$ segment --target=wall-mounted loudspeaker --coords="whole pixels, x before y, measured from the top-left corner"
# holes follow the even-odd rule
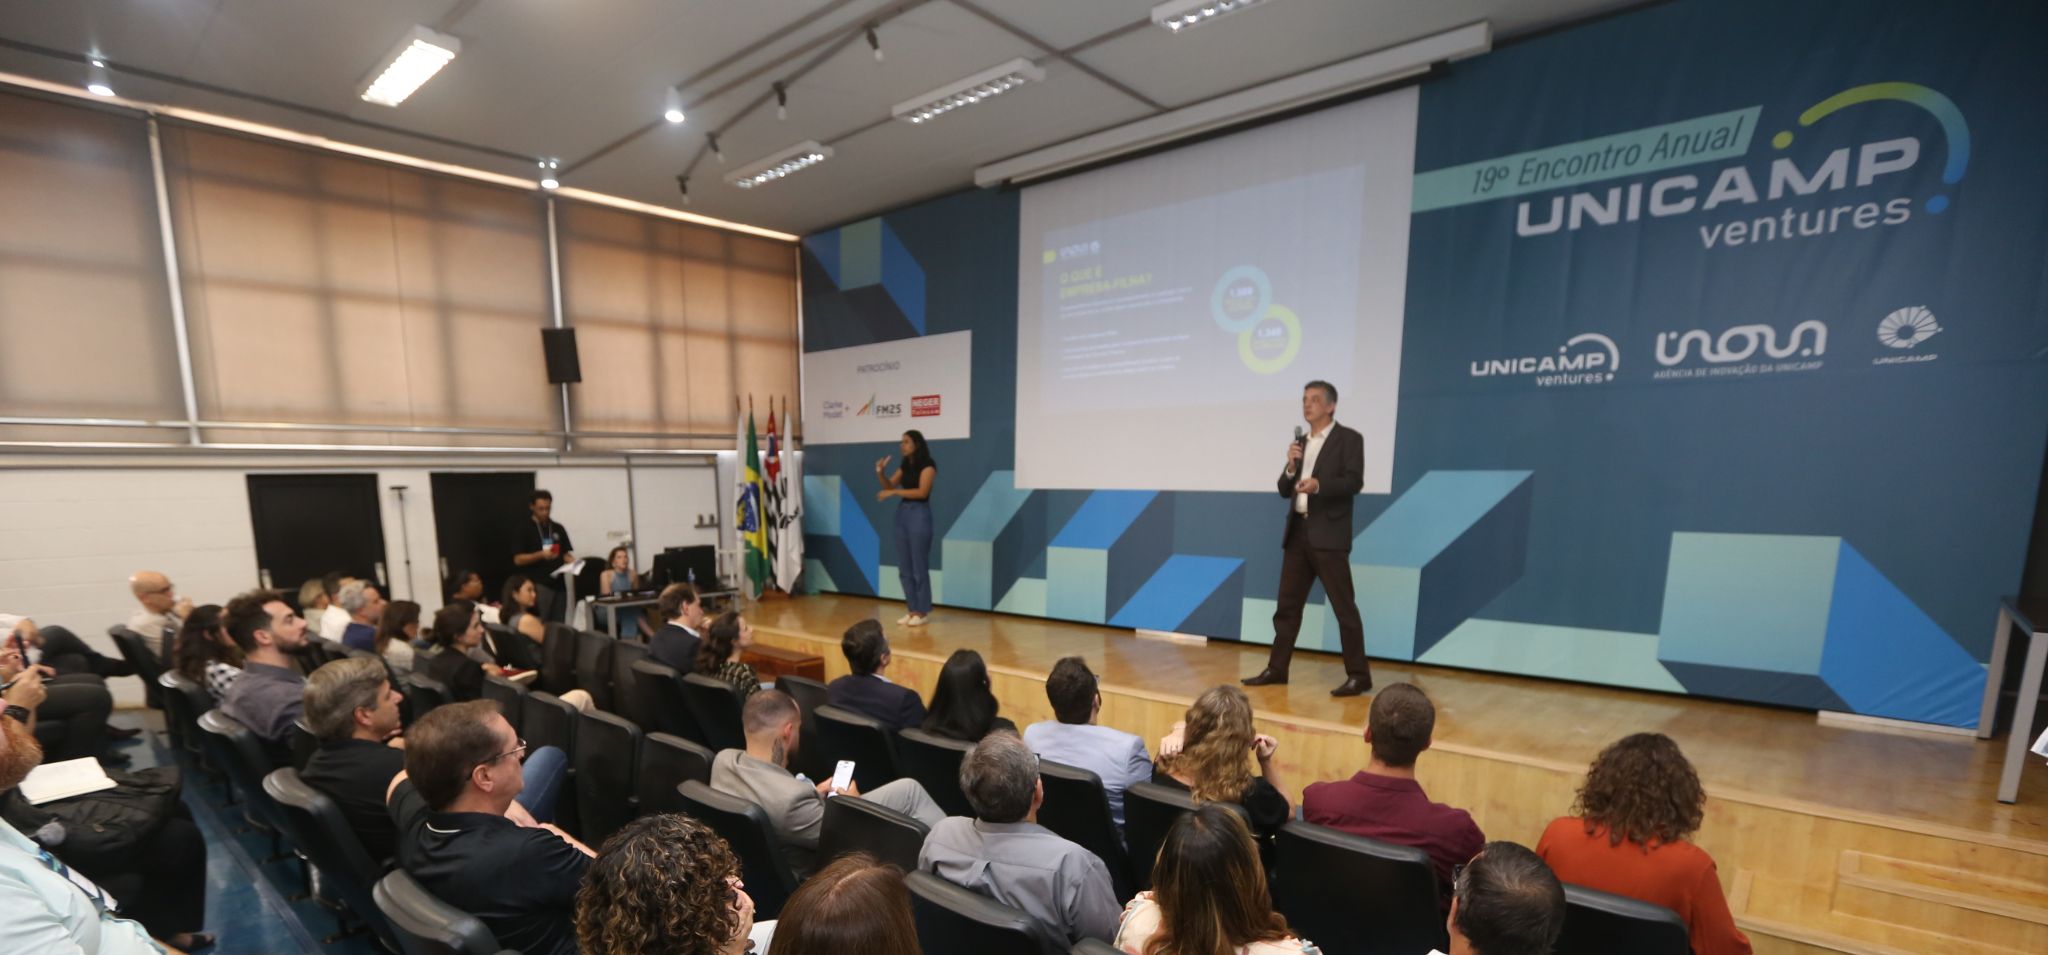
[[[574,328],[542,328],[543,343],[548,380],[550,384],[578,383],[582,381]]]

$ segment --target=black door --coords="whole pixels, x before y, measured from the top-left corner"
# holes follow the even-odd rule
[[[377,582],[384,589],[383,563],[385,555],[377,477],[373,474],[306,474],[268,475],[250,474],[247,481],[259,568],[266,574],[270,586],[289,592],[295,604],[296,592],[303,582],[333,572]]]
[[[459,472],[430,474],[438,548],[443,564],[444,588],[447,576],[469,570],[483,576],[487,600],[497,601],[504,579],[513,572],[512,558],[517,549],[521,521],[528,518],[530,496],[537,483],[534,472]]]

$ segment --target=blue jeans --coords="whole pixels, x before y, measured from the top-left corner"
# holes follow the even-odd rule
[[[932,608],[932,596],[929,572],[929,559],[933,533],[933,519],[928,501],[906,500],[900,502],[896,512],[895,523],[899,577],[909,613],[922,615],[929,614]]]
[[[530,752],[522,767],[523,788],[516,800],[537,822],[552,822],[568,764],[568,758],[564,750],[551,746],[542,746]]]

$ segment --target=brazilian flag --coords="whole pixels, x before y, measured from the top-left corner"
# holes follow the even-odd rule
[[[764,488],[757,436],[752,415],[748,413],[744,424],[745,442],[740,451],[740,472],[734,525],[744,554],[745,583],[749,597],[759,597],[772,575],[767,550],[767,536],[762,510]]]

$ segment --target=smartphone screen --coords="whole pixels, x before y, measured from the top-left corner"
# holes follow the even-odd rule
[[[837,763],[830,788],[834,792],[844,792],[852,785],[855,762],[848,760],[842,760]]]

